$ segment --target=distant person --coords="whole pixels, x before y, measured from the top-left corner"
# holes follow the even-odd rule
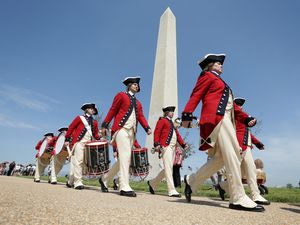
[[[9,176],[13,175],[14,170],[16,165],[15,161],[11,162],[9,165],[9,169],[7,173],[7,176]]]
[[[265,185],[266,181],[266,174],[264,170],[264,164],[262,160],[261,159],[257,159],[254,161],[256,168],[256,172],[258,188],[259,188],[260,192],[262,195],[270,193],[269,192],[268,187]]]
[[[176,147],[174,160],[173,167],[173,179],[175,188],[181,188],[181,178],[180,169],[182,168],[183,164],[183,150],[179,144],[177,142]],[[182,119],[178,118],[174,120],[174,125],[175,129],[179,129],[181,126],[181,120]]]

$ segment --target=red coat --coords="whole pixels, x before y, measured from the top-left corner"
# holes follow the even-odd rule
[[[210,142],[208,138],[209,136],[216,126],[222,119],[225,113],[226,107],[231,89],[220,77],[216,75],[211,72],[205,71],[199,76],[196,84],[193,90],[189,100],[186,105],[182,117],[183,121],[192,121],[192,114],[195,110],[201,100],[202,100],[202,106],[200,122],[200,128],[201,144],[205,139],[206,143],[200,146],[200,150],[206,150],[212,147],[208,143]],[[248,123],[252,119],[245,113],[234,103],[234,111],[235,119],[243,123]]]
[[[246,147],[251,147],[253,146],[248,146],[248,142],[249,134],[250,130],[245,123],[242,123],[236,119],[235,121],[236,125],[236,131],[237,137],[239,144],[243,151],[244,151],[248,148]],[[264,145],[255,137],[255,136],[250,133],[251,140],[250,144],[251,143],[255,145],[259,148]],[[238,105],[237,107],[238,107],[241,109]]]
[[[115,97],[107,115],[102,124],[103,129],[104,128],[108,128],[108,125],[114,117],[114,121],[111,130],[112,135],[117,131],[123,127],[131,114],[132,110],[135,110],[136,114],[137,122],[138,122],[140,123],[145,130],[147,132],[150,128],[144,116],[141,103],[134,97],[132,97],[129,93],[123,92],[119,92]]]
[[[77,142],[78,142],[83,138],[87,131],[80,117],[81,116],[77,116],[72,122],[69,126],[68,130],[65,137],[66,137],[66,141],[68,141],[68,142],[72,141],[71,145],[73,145]],[[98,126],[98,122],[97,121],[93,119],[93,121],[91,125],[91,127],[93,138],[98,139],[100,139],[99,134]]]
[[[184,148],[186,144],[185,145],[184,141],[179,133],[177,129],[174,128],[173,123],[172,121],[165,117],[160,117],[158,121],[157,122],[154,132],[154,147],[158,146],[159,145],[165,147],[167,147],[170,143],[173,133],[173,129],[175,129],[176,134],[177,138],[177,142]]]
[[[54,139],[58,139],[57,138],[55,135],[47,144],[46,149],[50,151],[54,149],[53,148],[55,143]],[[42,144],[45,139],[45,138],[39,141],[38,142],[35,148],[38,152],[35,157],[38,158],[40,153],[40,148]],[[52,154],[53,151],[50,153]]]

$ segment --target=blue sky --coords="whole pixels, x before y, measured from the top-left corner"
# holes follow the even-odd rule
[[[143,104],[145,115],[148,116],[157,37],[160,16],[169,5],[177,20],[177,45],[179,113],[186,103],[200,71],[196,62],[207,53],[227,53],[222,77],[234,91],[235,95],[247,98],[245,110],[262,121],[258,135],[266,147],[265,151],[253,150],[254,157],[264,159],[269,185],[273,186],[291,184],[296,185],[299,181],[300,143],[299,139],[300,113],[298,86],[300,82],[298,69],[300,65],[299,58],[300,22],[300,3],[294,0],[284,1],[195,1],[62,1],[16,1],[0,1],[0,161],[13,160],[24,163],[33,162],[35,153],[34,146],[46,131],[56,131],[58,127],[69,125],[75,116],[81,113],[80,107],[83,102],[96,102],[102,113],[106,114],[114,96],[119,91],[125,90],[120,80],[129,75],[138,75],[142,77],[141,86],[142,90],[138,97]],[[196,154],[186,161],[183,173],[187,172],[186,166],[199,167],[206,162],[206,155],[196,150]],[[191,130],[189,138],[196,146],[199,140],[198,130]],[[142,145],[145,141],[145,134],[140,127],[138,137]],[[194,115],[200,115],[201,104]],[[185,134],[184,128],[180,133]]]

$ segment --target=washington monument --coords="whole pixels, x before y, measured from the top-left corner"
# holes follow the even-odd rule
[[[176,106],[176,109],[174,113],[174,118],[176,118],[178,114],[178,104],[177,81],[177,62],[176,39],[176,19],[170,8],[168,7],[160,18],[160,22],[157,45],[153,79],[151,96],[148,121],[150,127],[154,130],[157,121],[162,115],[162,108],[170,105]],[[158,159],[157,153],[153,154],[149,152],[149,162],[151,166],[148,178],[151,179],[156,176],[163,166],[162,161]],[[150,150],[153,146],[153,133],[147,137],[146,142],[146,147]]]

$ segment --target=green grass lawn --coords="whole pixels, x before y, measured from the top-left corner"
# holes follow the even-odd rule
[[[275,188],[269,187],[269,194],[263,196],[267,199],[272,202],[293,203],[300,203],[300,188]],[[219,198],[219,194],[217,190],[216,192],[210,185],[203,184],[194,195],[198,196],[215,198]],[[148,186],[146,181],[136,182],[132,181],[130,184],[133,189],[137,191],[141,191],[148,192]],[[156,189],[155,192],[159,194],[163,194],[167,195],[167,187],[166,183],[160,183]],[[99,183],[97,179],[93,179],[89,180],[84,180],[84,185],[94,186],[98,186],[99,188]],[[64,177],[58,177],[58,182],[66,183],[66,178]],[[184,194],[184,183],[181,188],[177,189],[179,193]],[[48,177],[44,176],[46,177],[42,177],[42,180],[48,180]],[[23,176],[25,178],[33,179],[33,177]],[[249,194],[248,188],[246,188],[246,193]],[[112,187],[112,184],[109,185]]]

